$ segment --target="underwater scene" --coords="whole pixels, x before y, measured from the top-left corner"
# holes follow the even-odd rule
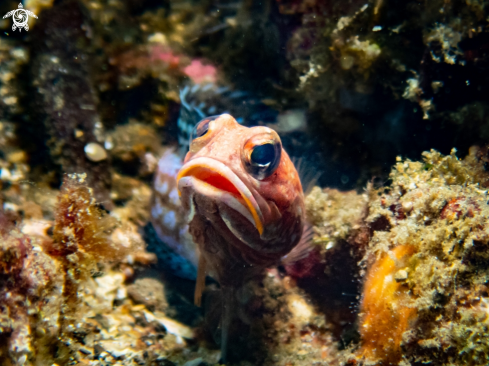
[[[489,362],[489,0],[0,0],[0,22],[0,366],[210,366],[214,365],[317,366],[488,366]]]

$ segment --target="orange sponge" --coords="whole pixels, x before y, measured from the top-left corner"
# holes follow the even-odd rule
[[[416,318],[416,309],[411,306],[412,296],[407,285],[409,260],[415,252],[415,247],[408,245],[396,247],[391,251],[382,255],[369,269],[364,287],[361,309],[362,314],[360,325],[360,331],[362,339],[362,347],[360,351],[360,355],[371,361],[378,360],[384,365],[396,365],[401,357],[400,347],[403,333],[410,328],[410,324]]]

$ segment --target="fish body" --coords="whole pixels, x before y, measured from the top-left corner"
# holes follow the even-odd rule
[[[222,293],[221,344],[221,360],[227,363],[231,325],[237,308],[236,293],[251,278],[261,273],[268,267],[278,264],[301,240],[305,224],[304,196],[299,176],[292,162],[282,146],[280,138],[274,130],[263,126],[249,128],[242,126],[228,113],[219,116],[205,118],[196,125],[184,163],[177,176],[177,185],[183,207],[188,215],[189,231],[200,251],[195,297],[195,301],[199,306],[206,273],[211,272],[220,284]]]
[[[155,172],[154,187],[151,214],[151,223],[144,228],[145,239],[148,245],[148,249],[156,254],[161,267],[182,278],[197,279],[198,249],[189,232],[185,214],[179,200],[176,185],[177,173],[183,165],[184,156],[189,149],[191,134],[197,123],[207,116],[228,111],[238,116],[237,120],[246,125],[265,123],[273,123],[278,113],[272,109],[267,107],[257,99],[250,96],[246,92],[236,91],[224,86],[219,86],[212,83],[185,85],[180,92],[181,107],[177,123],[179,148],[167,148],[160,158]]]
[[[151,224],[145,228],[145,239],[148,245],[148,250],[155,252],[161,265],[179,277],[195,280],[197,273],[198,249],[188,230],[187,216],[180,202],[176,181],[177,174],[183,164],[183,157],[173,148],[168,148],[162,155],[158,163],[154,180],[154,188],[151,211]]]
[[[304,143],[297,143],[297,136],[302,140],[306,140],[304,132],[305,118],[299,110],[280,112],[266,104],[263,100],[252,96],[245,92],[233,90],[227,87],[209,83],[184,86],[180,92],[181,108],[177,123],[179,148],[168,148],[160,158],[155,174],[153,199],[151,214],[151,223],[145,229],[145,237],[148,244],[148,250],[153,251],[158,257],[158,262],[161,267],[180,277],[191,279],[195,279],[197,274],[198,254],[198,248],[189,232],[184,211],[179,201],[176,186],[177,173],[183,164],[184,157],[189,149],[192,132],[199,121],[208,116],[217,113],[229,113],[235,116],[238,123],[244,126],[271,126],[286,136],[285,142],[288,151],[297,150],[297,146],[304,146]],[[301,121],[300,125],[282,122],[291,120],[290,115],[296,116],[295,121]]]
[[[250,277],[280,262],[281,258],[291,251],[301,239],[305,220],[304,200],[301,183],[297,172],[287,153],[283,150],[280,138],[274,130],[263,126],[248,128],[240,125],[228,113],[214,118],[206,118],[196,126],[196,134],[190,144],[190,150],[177,177],[177,183],[184,209],[189,215],[189,231],[200,250],[201,255],[222,286],[239,287]]]
[[[304,205],[302,188],[298,173],[282,146],[284,142],[288,150],[304,152],[303,147],[309,144],[305,132],[305,117],[299,109],[280,113],[259,100],[242,93],[211,85],[184,87],[180,94],[182,104],[178,124],[179,149],[169,149],[161,157],[155,174],[151,224],[144,229],[149,247],[152,242],[160,265],[178,276],[197,280],[195,291],[195,304],[200,305],[206,274],[218,280],[222,290],[221,337],[222,360],[226,361],[232,320],[238,306],[236,292],[247,280],[261,273],[266,268],[282,263],[292,263],[307,256],[310,250],[311,229],[304,230]],[[216,111],[233,111],[239,118],[235,119],[228,114],[212,118],[206,117]],[[266,126],[274,126],[284,134],[286,140],[282,142],[277,133]],[[274,157],[273,161],[265,161],[270,153]],[[254,146],[267,145],[254,152]],[[182,151],[189,151],[184,161]],[[252,157],[261,161],[251,163]],[[178,191],[181,196],[178,202]]]

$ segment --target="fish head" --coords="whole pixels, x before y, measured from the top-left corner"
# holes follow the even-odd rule
[[[267,127],[261,126],[248,128],[238,124],[232,116],[225,114],[206,118],[197,124],[192,135],[190,149],[185,158],[184,164],[177,175],[177,184],[183,206],[189,214],[190,230],[195,219],[200,229],[193,229],[194,239],[203,251],[220,251],[224,253],[232,253],[251,265],[268,265],[276,263],[298,243],[302,234],[304,222],[304,201],[301,183],[297,172],[287,153],[283,150],[280,138],[275,131]],[[219,243],[217,248],[210,242]]]

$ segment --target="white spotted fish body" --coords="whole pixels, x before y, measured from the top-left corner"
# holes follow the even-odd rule
[[[198,261],[198,249],[188,231],[187,218],[181,205],[178,193],[176,181],[177,174],[183,163],[183,159],[176,153],[174,149],[167,149],[160,159],[155,173],[154,186],[153,202],[151,210],[151,222],[156,233],[159,239],[178,255],[186,259],[194,266],[193,273],[184,274],[183,277],[195,278],[195,271]]]

